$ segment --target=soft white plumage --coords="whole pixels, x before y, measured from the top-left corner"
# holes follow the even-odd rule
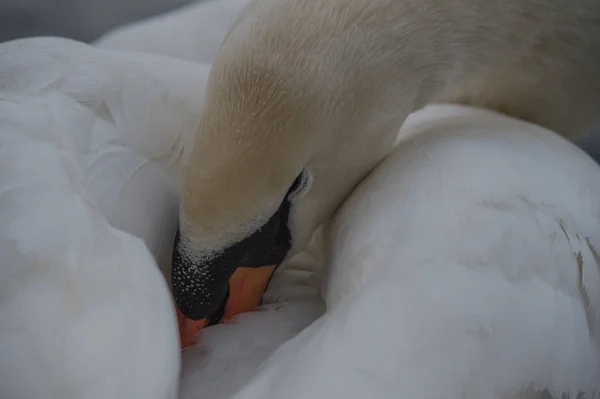
[[[193,142],[209,66],[192,64],[156,55],[104,51],[70,40],[50,38],[21,40],[5,43],[0,48],[0,88],[4,96],[8,94],[33,97],[41,94],[56,93],[63,95],[66,106],[52,108],[53,117],[65,125],[64,134],[70,135],[77,144],[73,151],[85,152],[85,157],[79,160],[86,173],[88,189],[110,222],[118,227],[124,226],[153,243],[152,248],[160,247],[160,241],[166,238],[169,244],[176,225],[176,219],[162,228],[165,232],[148,230],[139,214],[142,207],[148,208],[149,215],[156,211],[165,212],[165,206],[155,207],[177,195],[178,175]],[[162,185],[172,186],[169,193],[153,192],[152,184],[144,183],[149,174],[160,180]],[[157,161],[173,176],[168,177],[164,170],[159,170],[149,159]],[[77,119],[66,122],[61,112],[74,114]],[[160,254],[159,259],[170,259],[170,254]],[[135,173],[135,179],[125,184]],[[129,219],[132,208],[134,217]],[[76,108],[80,103],[86,107]]]
[[[208,69],[155,57],[106,53],[72,41],[57,39],[30,39],[0,45],[0,67],[1,201],[2,291],[0,299],[0,350],[3,359],[0,383],[3,398],[175,398],[180,355],[176,323],[167,285],[142,240],[113,227],[120,227],[145,239],[159,260],[164,260],[176,226],[177,192],[172,176],[149,159],[157,159],[176,173],[186,137],[195,130],[195,113],[203,98],[192,94],[202,91]]]
[[[316,278],[322,249],[296,257],[275,276],[259,312],[239,316],[234,323],[207,328],[198,347],[185,352],[179,397],[225,399],[242,389],[234,398],[363,398],[404,396],[414,398],[499,398],[522,388],[547,389],[553,394],[600,391],[600,351],[598,347],[600,274],[594,248],[600,247],[600,169],[580,150],[549,131],[489,112],[453,106],[432,106],[410,117],[401,133],[399,149],[364,181],[340,209],[328,235],[329,255],[323,287],[328,313],[312,324],[323,311]],[[176,222],[178,181],[198,119],[208,67],[149,55],[97,50],[66,39],[29,39],[0,45],[0,208],[2,261],[0,307],[1,390],[7,399],[28,397],[141,398],[171,399],[175,393],[179,363],[175,321],[169,294],[150,254],[166,269]],[[140,240],[122,231],[143,237],[150,252]]]
[[[159,56],[98,50],[70,40],[39,37],[0,44],[0,81],[1,187],[0,220],[4,221],[0,241],[3,251],[2,284],[20,294],[17,301],[9,294],[0,297],[0,351],[6,371],[0,378],[0,389],[6,399],[47,397],[58,398],[174,398],[179,369],[179,346],[171,300],[150,252],[166,274],[168,270],[177,220],[179,176],[193,138],[209,68]],[[279,344],[297,333],[324,312],[314,271],[320,251],[298,255],[272,282],[261,312],[241,316],[236,322],[207,329],[198,348],[185,351],[180,398],[228,398],[251,377],[258,366]],[[63,311],[64,303],[80,304],[76,314]],[[38,260],[44,253],[66,261]],[[29,275],[42,265],[45,273]],[[12,244],[17,237],[21,246]]]
[[[327,313],[296,337],[281,346],[237,399],[326,397],[331,398],[409,397],[414,398],[474,398],[539,397],[537,391],[545,390],[556,397],[568,392],[572,398],[580,391],[590,394],[600,392],[600,349],[598,345],[600,289],[600,262],[593,246],[600,244],[600,169],[583,151],[547,130],[486,111],[453,106],[433,106],[412,116],[400,134],[407,140],[354,191],[337,215],[330,236],[329,278],[324,286]]]

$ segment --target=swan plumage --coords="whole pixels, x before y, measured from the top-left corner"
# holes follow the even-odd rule
[[[600,169],[583,151],[549,130],[489,111],[450,105],[435,105],[411,116],[402,130],[398,148],[346,200],[329,229],[329,256],[323,288],[327,310],[324,316],[278,348],[253,379],[234,399],[290,397],[364,398],[369,397],[458,398],[559,397],[584,392],[589,397],[600,390],[600,348],[598,344],[600,313],[600,259],[595,249],[599,245]]]
[[[175,316],[168,286],[156,263],[166,272],[176,223],[178,186],[176,178],[184,142],[196,126],[195,110],[203,96],[194,96],[195,90],[202,92],[208,69],[181,61],[167,62],[165,58],[105,52],[67,39],[37,38],[3,43],[0,47],[0,122],[2,175],[0,179],[3,259],[0,310],[3,320],[0,336],[3,369],[0,385],[6,399],[29,397],[138,398],[175,399],[180,360]],[[182,74],[156,73],[166,67]],[[184,75],[192,81],[177,82]]]
[[[322,290],[327,312],[319,298],[316,260],[303,253],[285,263],[273,279],[259,311],[240,316],[231,323],[207,328],[198,346],[184,352],[180,396],[187,399],[200,397],[245,399],[290,397],[397,397],[399,393],[416,398],[503,397],[511,392],[545,390],[553,394],[599,391],[600,360],[598,341],[600,278],[597,259],[600,172],[596,164],[579,149],[546,129],[488,111],[440,104],[411,116],[402,129],[396,149],[347,199],[326,232],[329,253]],[[0,117],[2,140],[2,226],[1,244],[10,261],[2,269],[2,282],[13,285],[0,298],[3,322],[0,345],[3,359],[11,359],[0,383],[13,398],[51,392],[58,398],[85,391],[89,398],[112,397],[174,398],[179,364],[174,314],[166,286],[156,266],[166,270],[177,210],[178,180],[194,141],[208,68],[155,55],[98,50],[69,40],[42,38],[11,42],[0,45]],[[165,222],[164,232],[151,232],[142,214]],[[60,309],[75,312],[86,313],[78,329]],[[49,266],[36,278],[37,255],[50,254],[41,265]],[[27,271],[22,285],[16,285],[15,272]],[[104,385],[90,376],[105,375]],[[108,301],[107,307],[99,306],[97,299]]]
[[[8,295],[0,297],[0,311],[3,317],[0,347],[7,370],[0,382],[7,399],[27,397],[138,398],[172,399],[204,396],[227,399],[250,379],[258,366],[282,342],[296,334],[324,312],[315,275],[316,254],[303,253],[273,278],[260,311],[239,317],[228,324],[208,328],[197,346],[180,355],[172,304],[163,275],[167,278],[177,218],[181,170],[186,161],[203,99],[203,92],[209,68],[160,56],[101,50],[68,39],[34,38],[0,44],[0,127],[2,135],[1,216],[4,221],[0,243],[5,248],[2,283],[21,293],[17,302]],[[46,272],[13,280],[13,271],[37,267],[32,259],[44,251],[70,260],[63,264],[54,261],[40,262]],[[78,295],[80,318],[72,322],[61,310],[63,301],[75,301],[63,285],[69,284]],[[14,247],[15,230],[26,248]],[[77,268],[67,282],[63,281],[70,268]],[[21,256],[27,248],[31,256]]]

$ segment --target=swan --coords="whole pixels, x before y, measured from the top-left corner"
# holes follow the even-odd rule
[[[566,2],[454,0],[445,2],[404,0],[254,0],[240,12],[232,28],[228,31],[209,75],[205,100],[189,162],[184,171],[179,211],[179,225],[172,262],[171,285],[178,308],[191,335],[206,325],[247,310],[234,291],[240,292],[239,284],[252,274],[255,293],[263,289],[276,266],[303,249],[316,228],[324,224],[356,185],[392,150],[399,128],[409,114],[432,102],[456,103],[494,110],[547,128],[569,138],[587,133],[600,116],[600,23],[600,3],[593,0]]]
[[[56,397],[173,398],[178,383],[180,398],[326,397],[397,397],[399,391],[415,397],[499,397],[527,387],[524,394],[544,389],[552,394],[597,390],[599,365],[597,335],[599,275],[594,246],[598,239],[598,167],[580,150],[546,129],[491,112],[458,106],[431,106],[409,117],[396,141],[397,150],[352,192],[326,230],[319,230],[309,249],[287,260],[272,278],[259,311],[240,315],[233,322],[205,328],[200,343],[182,354],[182,377],[177,381],[179,363],[174,311],[155,259],[171,248],[177,216],[177,174],[182,175],[195,134],[208,68],[158,56],[98,50],[66,39],[41,38],[15,41],[0,45],[1,111],[4,172],[1,193],[18,197],[18,202],[3,202],[0,210],[3,220],[19,215],[13,224],[34,257],[44,247],[50,254],[62,245],[82,251],[68,263],[45,263],[54,268],[41,279],[28,279],[29,290],[6,278],[21,294],[17,309],[6,295],[0,299],[3,321],[0,345],[6,370],[0,385],[8,398],[39,397],[51,392]],[[47,276],[62,277],[61,266],[76,267],[81,259],[92,260],[90,281],[75,275],[80,301],[87,304],[81,330],[65,322],[54,303],[64,291],[48,284]],[[2,229],[2,241],[11,257],[4,273],[32,266],[20,248],[10,248],[12,230]],[[165,240],[141,234],[148,249],[134,236],[145,230],[137,221],[159,210],[155,228],[171,223]],[[124,287],[118,303],[93,313],[95,302],[117,292],[115,273],[143,283]],[[76,240],[89,231],[90,241],[107,243],[98,252]],[[29,317],[41,301],[46,330],[38,331],[39,319]],[[48,160],[44,174],[32,169],[31,157]],[[28,202],[20,191],[29,180],[36,191]],[[56,190],[55,213],[46,213],[51,190]],[[327,310],[323,317],[318,284],[321,279]],[[129,324],[111,322],[126,309]],[[105,261],[115,260],[113,274],[105,272]],[[97,375],[106,375],[111,384],[95,384]],[[115,200],[110,191],[121,192],[126,200]],[[322,258],[324,241],[329,252],[326,264]],[[71,179],[80,189],[58,183]],[[61,363],[62,350],[74,354]],[[112,348],[116,350],[97,353],[97,347]],[[100,326],[113,334],[96,334]],[[71,234],[55,235],[60,227]],[[39,232],[38,241],[32,241],[32,232]],[[137,340],[124,333],[133,329]],[[39,231],[40,217],[47,229]],[[90,336],[96,346],[89,352]]]
[[[82,70],[86,72],[86,67],[88,72],[93,71],[94,62],[87,63],[83,62],[82,64],[69,62],[69,57],[59,53],[57,56],[52,56],[54,48],[63,46],[55,42],[45,42],[46,46],[42,45],[38,47],[38,43],[20,41],[16,43],[12,43],[13,47],[9,47],[10,51],[6,53],[12,53],[10,57],[5,57],[0,64],[1,65],[13,66],[7,70],[9,73],[0,75],[4,78],[2,82],[3,94],[4,96],[14,95],[13,91],[18,93],[21,98],[24,90],[26,95],[35,93],[39,94],[45,91],[58,91],[60,94],[65,96],[68,101],[75,99],[76,105],[81,107],[82,106],[89,110],[91,108],[94,112],[94,117],[100,117],[100,119],[107,119],[118,125],[119,118],[115,119],[110,107],[110,105],[114,105],[125,99],[119,96],[124,94],[119,91],[123,88],[119,84],[109,85],[109,88],[114,88],[111,90],[99,91],[104,95],[94,99],[98,100],[100,98],[104,101],[94,101],[93,97],[91,98],[85,96],[81,96],[81,88],[84,87],[90,88],[82,83],[91,84],[93,89],[99,90],[102,86],[95,86],[97,79],[87,79],[77,80],[83,76],[80,74],[69,75],[74,71],[73,65],[83,65]],[[298,392],[304,392],[312,390],[317,390],[322,393],[328,391],[328,389],[332,389],[331,384],[335,384],[335,381],[340,381],[348,370],[341,368],[339,373],[332,380],[323,385],[322,381],[324,374],[316,375],[316,370],[319,368],[315,368],[315,373],[310,373],[306,374],[307,370],[304,370],[306,379],[301,379],[302,373],[290,373],[284,378],[278,379],[276,384],[265,384],[266,381],[275,382],[272,378],[275,375],[282,376],[283,370],[289,370],[293,368],[295,364],[306,362],[310,363],[310,359],[306,360],[304,355],[301,359],[295,359],[294,356],[290,356],[290,350],[295,351],[293,355],[297,355],[297,349],[304,348],[303,343],[308,344],[307,348],[311,348],[313,353],[319,345],[318,344],[323,337],[329,337],[331,340],[331,334],[327,334],[328,329],[338,329],[342,324],[336,328],[337,323],[331,323],[330,320],[334,319],[343,321],[345,317],[348,313],[344,313],[344,309],[351,312],[356,312],[359,310],[365,310],[365,307],[358,306],[359,300],[354,301],[356,302],[348,301],[345,307],[341,305],[337,306],[329,306],[327,307],[333,311],[327,313],[325,317],[320,320],[316,323],[312,324],[310,328],[294,339],[277,351],[273,357],[267,360],[266,372],[264,368],[261,373],[248,387],[244,388],[240,391],[239,395],[246,395],[248,398],[255,394],[260,394],[261,389],[263,393],[265,389],[270,390],[272,393],[279,389],[280,390],[287,389],[288,391],[304,381],[304,382],[311,381],[319,381],[315,388],[309,388],[308,386],[298,390]],[[124,55],[114,53],[113,56],[116,58],[112,58],[111,67],[107,68],[110,72],[111,68],[115,76],[110,76],[125,87],[127,87],[127,83],[130,78],[138,82],[140,81],[144,81],[144,78],[150,76],[154,78],[153,74],[140,74],[140,71],[147,71],[147,69],[142,67],[143,65],[152,64],[154,62],[148,62],[150,60],[161,59],[159,58],[142,58],[142,56],[138,54],[134,55],[129,55],[129,57],[137,59],[138,63],[135,63],[135,66],[129,73],[123,74],[123,70],[124,69],[117,67],[123,63],[124,58],[117,58],[120,57],[128,57]],[[379,287],[383,289],[382,292],[390,293],[389,287],[393,284],[391,280],[386,284],[380,284],[374,291],[372,288],[374,284],[363,284],[367,291],[361,295],[360,303],[368,306],[378,302],[371,301],[373,293],[375,291],[379,291]],[[293,193],[298,196],[294,198],[299,200],[304,197],[306,193],[305,190],[308,191],[316,182],[315,178],[310,170],[311,174],[303,175],[303,178],[299,180],[297,188],[299,188],[298,192]],[[53,69],[43,63],[49,60],[46,58],[53,59],[60,64],[65,61],[63,65],[70,74],[52,74]],[[598,369],[594,369],[595,366],[593,356],[593,350],[591,355],[586,356],[582,355],[577,357],[581,364],[585,363],[585,366],[589,366],[590,373]],[[142,94],[148,94],[158,93],[159,91],[154,92],[149,88],[156,87],[154,79],[150,79],[151,84],[140,84]],[[193,104],[194,106],[189,108],[182,106],[186,102],[177,102],[176,100],[177,106],[172,107],[171,111],[175,112],[181,108],[185,111],[192,109],[196,109],[195,106],[202,106],[198,103]],[[584,373],[580,383],[578,388],[572,388],[575,389],[587,389],[590,385],[588,375]],[[168,155],[164,156],[162,153],[157,157],[162,160],[163,156],[168,159],[172,160],[171,156],[173,148],[173,141],[169,142],[170,146],[160,147],[167,150]],[[353,342],[357,344],[355,349],[364,349],[364,346],[359,345],[364,342],[363,341],[364,336],[356,335],[350,337],[355,339]],[[570,379],[566,384],[568,388],[564,388],[565,384],[561,386],[559,382],[554,384],[559,387],[555,389],[563,389],[572,390],[571,386],[575,384],[575,379]],[[17,62],[13,59],[14,54],[25,54],[27,62]],[[189,88],[189,81],[185,79],[182,79],[180,85],[183,91],[183,86],[188,87],[189,91],[194,91],[199,88]],[[334,354],[342,348],[342,344],[337,346],[331,345],[327,349],[331,350],[330,354]],[[61,78],[56,80],[52,79],[40,79],[41,81],[30,82],[33,77],[37,78],[41,76],[43,78],[51,77],[56,78],[57,76]],[[189,122],[188,118],[182,117],[178,114],[182,118],[167,118],[168,123],[169,122],[184,120]],[[205,330],[206,334],[210,330],[214,331],[219,328],[226,328],[231,326],[229,325],[225,325],[221,326],[218,326]],[[142,95],[138,93],[129,93],[136,98],[146,98],[146,96]],[[142,150],[149,150],[140,143],[144,143],[147,138],[146,138],[136,143],[142,147]],[[145,107],[139,107],[145,111],[144,115],[148,114],[148,104],[141,104]],[[157,129],[151,129],[152,124],[145,126],[150,132],[157,132]],[[123,101],[123,104],[129,105],[136,103],[132,101]],[[187,153],[186,152],[182,158],[189,159],[191,154]],[[594,288],[594,284],[585,284],[586,290],[589,287]],[[149,95],[147,99],[162,98],[161,96],[156,97]],[[47,69],[49,71],[47,74],[41,73],[42,69]],[[66,79],[64,83],[65,76],[72,76],[73,80]],[[338,357],[338,361],[344,361],[348,358]],[[178,147],[181,151],[185,148],[189,148],[189,146],[183,146]],[[398,391],[393,391],[387,390],[388,394],[390,393],[397,394]],[[174,131],[180,133],[182,132],[177,129],[171,129],[167,131]],[[163,307],[168,308],[165,301],[162,299]],[[348,348],[348,342],[344,342],[343,348]],[[287,366],[280,361],[283,359],[287,360]],[[180,74],[172,74],[173,70],[169,68],[169,72],[173,75],[179,76]],[[582,258],[584,252],[589,257],[589,253],[582,249]],[[372,316],[374,317],[377,315],[381,316],[381,314],[373,312]],[[147,360],[150,362],[156,362],[156,358]],[[366,389],[367,385],[362,383],[362,389]],[[122,74],[125,75],[119,79],[115,77]],[[151,137],[162,137],[157,134],[155,135],[151,135]],[[157,114],[157,119],[153,120],[155,124],[159,119]],[[357,391],[354,396],[359,396],[359,391]],[[187,76],[187,73],[181,73],[182,76]],[[198,137],[193,134],[191,136],[197,139]],[[370,390],[372,390],[374,384],[371,384]],[[356,329],[357,333],[361,331],[360,329]],[[289,383],[285,389],[286,381]],[[78,53],[82,48],[77,48]],[[27,52],[28,48],[27,44],[31,46]],[[102,54],[110,54],[108,51]],[[105,76],[102,72],[99,76]],[[395,138],[389,140],[395,142]],[[588,251],[593,252],[591,248],[590,247]],[[451,382],[457,383],[457,379]],[[501,388],[507,386],[501,384]],[[190,71],[195,68],[189,67]],[[164,127],[164,125],[159,124],[158,126]],[[321,338],[315,338],[315,334],[319,337]],[[54,118],[47,118],[50,121]],[[141,130],[134,130],[139,133]],[[11,79],[6,79],[7,75]],[[161,114],[164,116],[169,115],[168,114]],[[153,384],[147,384],[147,386],[151,386]],[[341,387],[341,389],[349,389],[347,388]],[[276,395],[270,397],[280,397]],[[353,298],[358,297],[355,294]],[[390,368],[385,370],[389,372]],[[168,67],[171,68],[170,62]],[[139,79],[133,79],[138,77],[139,74]],[[33,68],[33,66],[37,66],[37,68]],[[160,83],[159,81],[158,87],[160,87]],[[173,82],[169,82],[169,84],[173,84]],[[189,93],[187,90],[183,92]],[[191,143],[193,139],[189,139]],[[578,157],[582,155],[578,153]],[[382,283],[381,279],[378,283]],[[160,292],[160,288],[156,291]],[[342,309],[340,310],[334,310],[332,309]],[[114,359],[118,359],[118,357],[114,357]],[[132,382],[131,386],[135,386]],[[554,389],[554,387],[550,387],[550,389]],[[141,62],[142,59],[146,62]],[[31,86],[35,87],[32,90]],[[576,353],[581,354],[581,351]],[[329,363],[324,362],[324,365]],[[111,99],[114,101],[107,101]],[[129,208],[132,209],[130,204]],[[178,69],[177,72],[181,72]],[[106,98],[102,97],[106,95]],[[260,315],[260,312],[256,313]],[[581,330],[577,331],[581,333]],[[168,337],[168,334],[164,335]],[[285,356],[286,352],[288,356]],[[350,368],[350,362],[348,366]],[[350,372],[356,372],[356,370]],[[115,398],[115,395],[111,396]],[[35,43],[35,45],[30,44]],[[278,367],[273,367],[275,365]],[[312,343],[316,344],[311,345]],[[354,320],[356,320],[355,316]],[[593,281],[593,274],[592,279]]]
[[[592,397],[600,391],[600,258],[596,249],[600,243],[600,168],[585,152],[556,134],[539,126],[487,110],[439,103],[410,116],[401,131],[398,146],[346,199],[327,228],[329,254],[322,282],[327,311],[322,317],[281,346],[264,363],[253,378],[232,398],[397,398],[527,398]]]
[[[553,132],[539,126],[484,109],[437,103],[409,116],[398,135],[395,150],[350,194],[321,233],[326,243],[327,261],[304,269],[320,271],[321,290],[327,311],[298,334],[267,348],[270,353],[232,399],[325,397],[332,398],[398,397],[433,398],[527,398],[591,397],[600,391],[600,307],[600,258],[595,248],[600,244],[600,168],[585,152]],[[238,316],[238,324],[220,324],[203,330],[201,346],[225,339],[235,343],[223,346],[223,340],[213,347],[230,354],[240,350],[246,334],[262,334],[282,317],[271,312],[272,319],[260,319],[263,310],[272,306],[269,285],[266,304],[258,311]],[[207,397],[200,393],[209,374],[195,354],[193,372],[182,383],[185,399]],[[224,358],[234,369],[239,359]],[[286,273],[287,261],[279,272]]]

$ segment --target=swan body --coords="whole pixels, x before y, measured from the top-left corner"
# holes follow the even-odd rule
[[[0,314],[3,320],[0,329],[0,351],[3,360],[0,382],[3,397],[9,399],[34,398],[176,398],[177,385],[174,381],[179,370],[176,323],[167,287],[148,249],[140,239],[110,226],[86,191],[74,149],[86,144],[70,134],[74,128],[83,127],[92,119],[83,108],[64,96],[50,94],[28,98],[2,99],[0,106],[0,128],[2,140],[1,217],[3,222],[0,240],[3,250]],[[162,382],[154,385],[145,383],[150,375]]]
[[[180,358],[176,321],[170,293],[163,274],[167,276],[177,214],[180,164],[186,155],[184,148],[192,139],[202,95],[209,68],[162,57],[109,52],[65,39],[35,38],[0,44],[0,196],[2,267],[0,306],[0,352],[2,356],[0,391],[5,399],[40,398],[140,398],[173,399],[177,397]]]
[[[86,175],[87,189],[111,224],[143,238],[152,249],[165,248],[164,239],[170,244],[176,226],[169,218],[176,212],[182,166],[188,157],[203,98],[203,91],[210,66],[192,64],[156,55],[113,52],[97,49],[71,40],[51,38],[33,38],[4,43],[0,48],[0,89],[3,95],[31,97],[53,93],[63,95],[65,101],[69,100],[87,106],[79,111],[73,106],[64,106],[70,113],[89,112],[81,123],[71,127],[65,122],[65,130],[83,143],[72,150],[87,152],[80,166]],[[170,263],[170,249],[155,254],[163,268]],[[147,217],[154,212],[161,212],[155,217],[165,223],[155,224]],[[58,113],[62,108],[54,106],[53,113]],[[153,223],[156,229],[149,229],[147,223]],[[159,184],[149,184],[152,179],[158,180]],[[170,77],[169,70],[177,74]],[[62,114],[54,117],[61,120]]]
[[[327,313],[312,323],[324,310],[313,285],[317,269],[287,258],[266,294],[261,311],[240,316],[233,323],[207,328],[198,346],[184,353],[180,397],[238,398],[314,397],[396,397],[400,391],[411,397],[501,397],[520,393],[525,398],[545,389],[552,394],[598,391],[597,166],[584,153],[544,128],[486,111],[437,106],[415,115],[404,128],[398,150],[373,173],[344,204],[328,234],[330,255],[324,288]],[[202,96],[208,68],[149,54],[131,54],[93,49],[67,40],[30,39],[0,45],[0,92],[7,150],[1,158],[9,161],[2,191],[25,197],[12,187],[26,174],[39,194],[30,196],[31,202],[12,203],[1,210],[3,219],[18,216],[18,232],[3,228],[2,245],[8,245],[17,238],[29,244],[42,242],[54,255],[60,246],[92,250],[63,262],[47,261],[57,280],[64,277],[63,269],[83,264],[89,255],[97,256],[76,278],[94,320],[108,320],[108,333],[98,334],[93,322],[78,330],[66,318],[55,317],[61,306],[52,305],[70,291],[48,285],[48,279],[27,279],[16,309],[5,295],[0,304],[6,324],[0,343],[4,356],[15,364],[0,383],[22,391],[5,391],[17,398],[51,391],[56,398],[86,391],[87,397],[174,398],[178,363],[174,312],[151,252],[167,273],[165,238],[173,235],[175,226],[166,222],[164,233],[148,233],[143,218],[134,215],[158,212],[165,221],[178,209],[172,204],[179,187],[177,176],[188,176],[206,160],[198,155],[230,157],[231,136],[211,142],[214,154],[197,154],[201,145],[216,137],[209,117],[220,102],[215,88],[239,82],[220,75],[236,64],[233,49],[243,44],[244,28],[233,29],[210,80],[206,104]],[[326,156],[332,143],[342,146],[326,161],[310,164],[310,183],[293,204],[291,231],[300,223],[315,224],[306,204],[311,204],[327,220],[335,204],[395,145],[397,119],[381,125],[347,123],[350,132],[341,141],[329,136],[317,141]],[[75,219],[67,236],[36,229],[35,209],[44,209],[51,189],[36,178],[76,182],[59,189],[53,214]],[[300,128],[298,147],[272,141],[273,157],[265,157],[262,173],[284,158],[295,164],[305,143]],[[33,256],[24,258],[22,248],[8,248],[10,262],[2,271],[30,270],[43,245],[32,245]],[[81,354],[91,336],[114,351],[102,352],[102,358],[68,357],[49,366],[37,360],[63,358],[65,351]],[[39,302],[52,334],[37,330],[34,320],[22,316],[25,309],[32,315]],[[34,164],[26,160],[48,158],[48,174],[19,173]],[[276,186],[288,178],[288,165],[261,177]],[[17,385],[33,365],[25,362],[29,352],[44,375]],[[240,26],[253,18],[264,18],[258,1],[246,10]],[[123,295],[129,299],[96,314],[94,305]],[[127,171],[118,183],[109,166],[119,161]],[[115,383],[98,385],[88,364]],[[30,352],[13,350],[28,344],[14,340],[33,335]],[[110,187],[123,187],[125,202],[110,194]],[[245,109],[230,113],[232,123],[247,116]],[[65,219],[54,218],[43,226],[66,226]],[[231,388],[223,388],[228,371],[236,377]],[[116,334],[125,330],[138,331],[136,340]],[[25,136],[49,146],[27,146]],[[159,181],[166,189],[152,188],[143,181]],[[214,230],[214,237],[227,237],[228,230]],[[253,150],[260,141],[239,142]],[[236,204],[232,197],[222,197],[222,204]],[[112,273],[101,272],[108,258]],[[89,243],[105,242],[107,251]],[[113,316],[130,324],[110,323]],[[249,168],[242,156],[236,166]],[[141,235],[150,251],[132,234]],[[273,336],[266,335],[266,325],[273,327]],[[272,91],[262,93],[270,104]],[[189,196],[190,181],[182,183]],[[380,135],[357,134],[380,130]],[[322,125],[308,123],[322,133]],[[21,161],[6,154],[22,154]],[[39,233],[38,241],[32,241],[32,232]]]
[[[399,148],[359,185],[336,214],[329,231],[329,254],[323,288],[327,309],[325,315],[279,348],[234,399],[269,398],[397,398],[510,398],[575,397],[582,392],[588,397],[600,391],[600,329],[600,259],[595,249],[600,243],[600,169],[583,151],[546,129],[485,110],[449,105],[434,105],[410,117],[402,130]]]

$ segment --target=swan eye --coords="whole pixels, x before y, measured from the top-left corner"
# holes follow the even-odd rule
[[[308,172],[304,168],[302,171],[296,178],[290,187],[286,196],[288,200],[292,200],[296,198],[301,194],[306,191],[309,185],[310,180]]]

